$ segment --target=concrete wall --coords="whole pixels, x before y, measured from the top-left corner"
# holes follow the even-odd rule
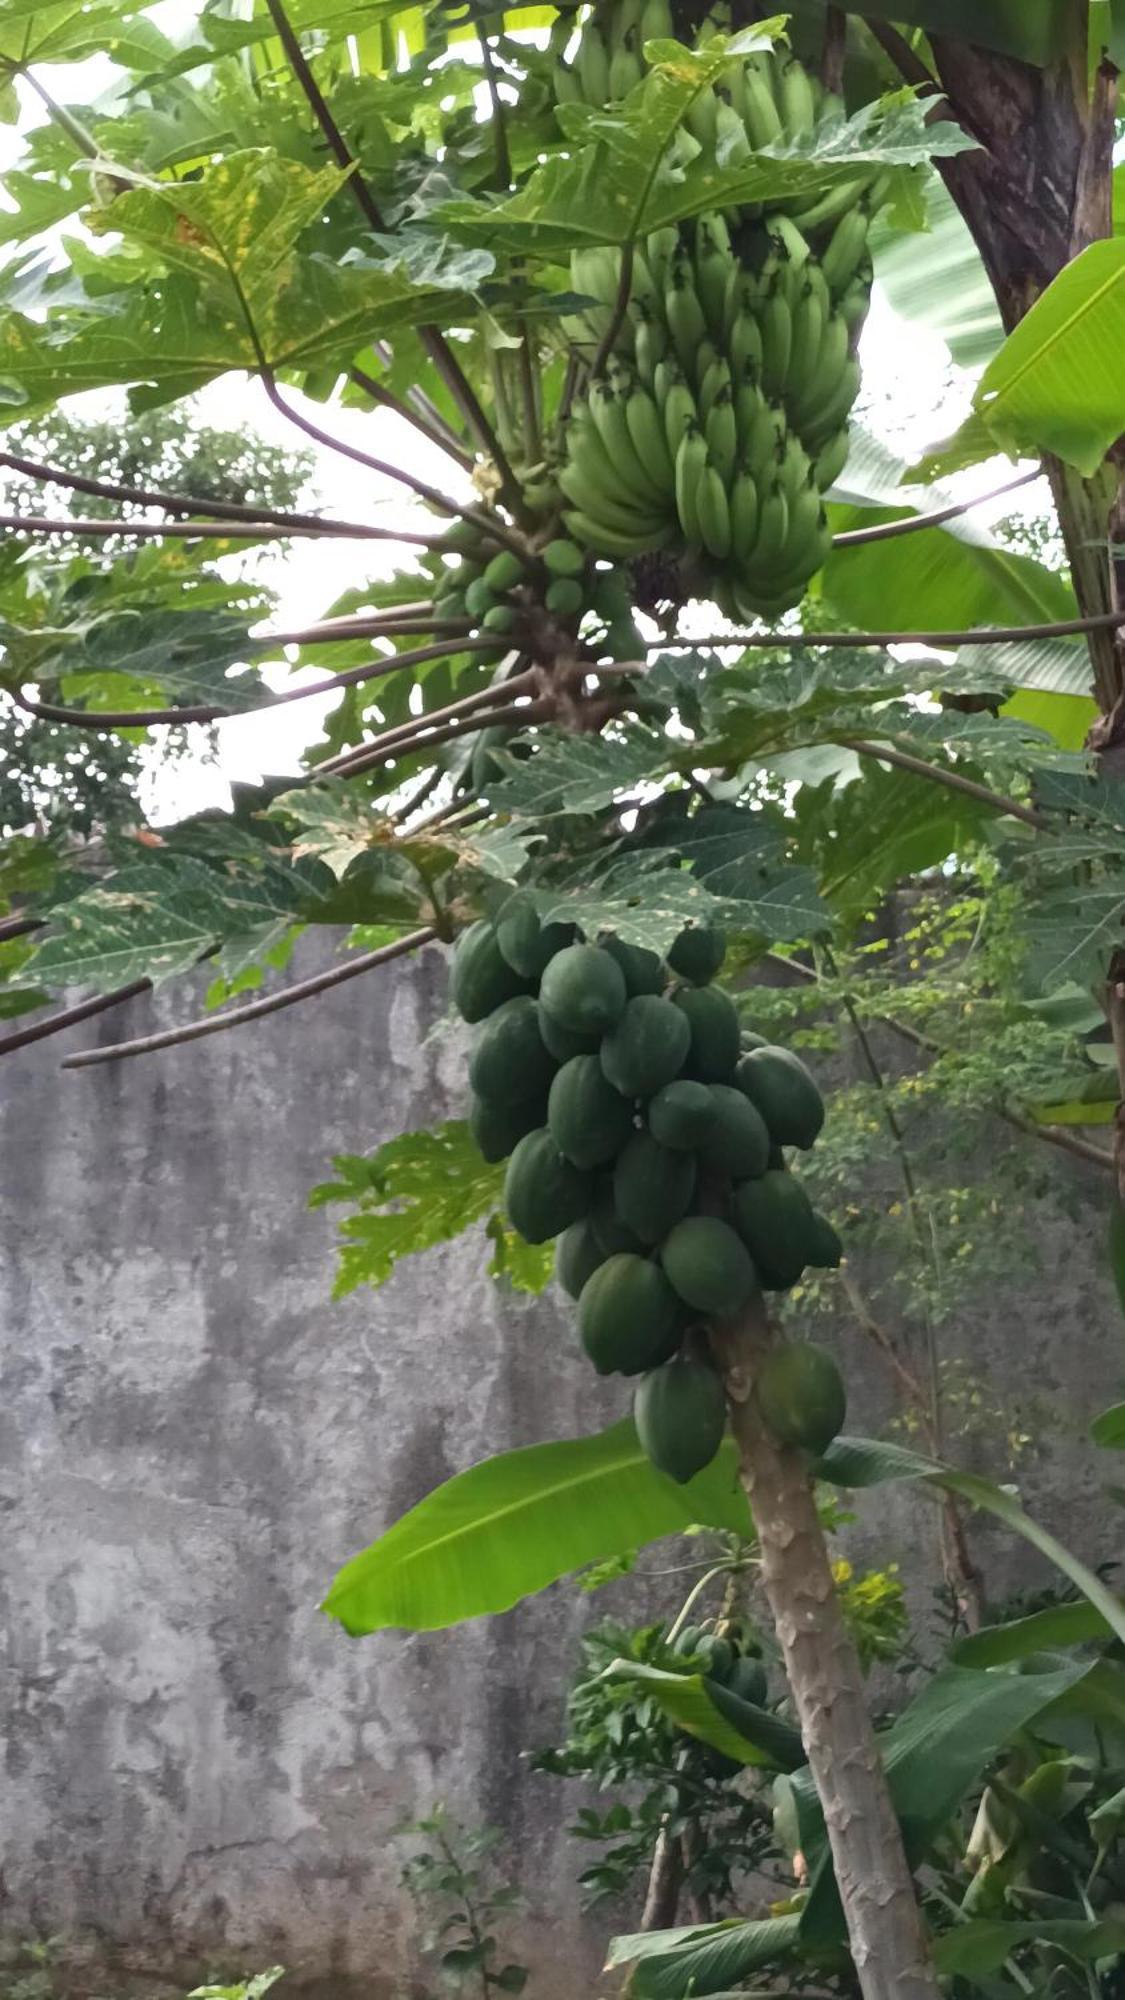
[[[0,1795],[0,1931],[84,1939],[94,1958],[155,1974],[281,1961],[339,1994],[352,1974],[372,2000],[409,1994],[417,1962],[414,1916],[400,1893],[392,1826],[444,1797],[470,1819],[503,1822],[530,1902],[537,2000],[594,1992],[606,1924],[579,1923],[572,1884],[584,1857],[563,1838],[564,1792],[523,1772],[519,1755],[557,1730],[563,1672],[590,1605],[562,1587],[498,1620],[438,1635],[349,1641],[315,1609],[334,1567],[445,1476],[499,1447],[594,1429],[626,1401],[577,1362],[571,1325],[553,1301],[503,1296],[485,1276],[486,1246],[464,1244],[407,1264],[384,1290],[330,1303],[335,1212],[305,1206],[335,1151],[364,1151],[398,1131],[463,1109],[463,1041],[443,1022],[446,972],[437,950],[248,1029],[135,1062],[68,1075],[57,1068],[64,1046],[114,1039],[193,1009],[186,993],[138,1004],[7,1063],[0,1140],[0,1698],[7,1769]],[[1081,1246],[1047,1236],[1047,1271],[1026,1294],[990,1301],[964,1327],[965,1346],[1004,1384],[1031,1377],[1065,1420],[1029,1473],[1029,1495],[1092,1556],[1113,1552],[1114,1526],[1077,1428],[1121,1371],[1121,1333],[1101,1280],[1080,1278],[1098,1221],[1090,1171],[1065,1160],[1047,1173],[1079,1191]],[[896,1539],[924,1604],[933,1524],[925,1504],[900,1495],[878,1500],[879,1558]],[[887,1400],[868,1347],[849,1352],[877,1417]],[[1003,1574],[1039,1574],[1005,1552]]]

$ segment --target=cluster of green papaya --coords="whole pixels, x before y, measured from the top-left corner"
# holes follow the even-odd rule
[[[629,300],[621,317],[622,251],[608,246],[573,253],[573,289],[592,302],[566,324],[573,345],[590,361],[615,327],[610,365],[574,404],[559,481],[569,533],[597,554],[624,558],[663,549],[694,554],[719,605],[737,617],[778,614],[797,602],[832,544],[822,496],[840,475],[848,457],[848,417],[861,380],[855,347],[869,306],[872,277],[867,230],[886,181],[862,174],[827,191],[717,212],[654,233],[633,249]],[[679,140],[685,151],[717,150],[727,168],[764,147],[806,141],[820,119],[839,118],[844,109],[795,58],[765,51],[730,62],[722,82],[699,93]],[[643,80],[642,45],[671,30],[666,0],[617,0],[584,25],[573,65],[555,71],[560,94],[602,104]],[[704,41],[724,25],[710,16],[699,38]]]
[[[694,1624],[683,1627],[673,1642],[672,1651],[678,1660],[703,1674],[742,1701],[761,1708],[768,1695],[767,1675],[756,1636],[744,1632],[737,1623],[726,1622],[720,1632]]]
[[[570,925],[541,922],[531,897],[517,892],[496,914],[463,933],[453,961],[453,999],[464,1019],[479,1025],[469,1071],[473,1095],[470,1126],[486,1160],[508,1159],[505,1204],[512,1226],[532,1244],[557,1238],[556,1272],[563,1289],[577,1301],[580,1339],[599,1373],[642,1377],[634,1400],[638,1434],[654,1465],[684,1483],[712,1460],[722,1439],[727,1411],[723,1384],[710,1359],[706,1324],[739,1314],[760,1291],[790,1289],[808,1266],[828,1268],[840,1262],[840,1240],[787,1166],[783,1148],[812,1146],[823,1122],[824,1106],[811,1074],[794,1054],[742,1029],[735,1005],[713,981],[726,953],[722,933],[702,926],[687,926],[664,959],[610,935],[589,942]],[[812,1396],[807,1439],[823,1450],[823,1391]]]
[[[521,554],[490,541],[474,522],[455,521],[444,538],[450,561],[434,593],[435,617],[465,619],[476,634],[495,634],[499,652],[532,638],[535,614],[545,612],[552,620],[576,631],[581,627],[598,640],[599,650],[621,659],[636,658],[643,643],[632,620],[631,595],[624,581],[611,570],[597,569],[585,549],[563,535]]]

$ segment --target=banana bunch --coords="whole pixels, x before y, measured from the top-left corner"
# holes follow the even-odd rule
[[[742,230],[743,251],[736,255],[724,216],[716,211],[678,229],[661,230],[636,249],[630,306],[605,379],[593,382],[571,414],[565,463],[558,474],[570,534],[596,553],[623,558],[665,548],[693,552],[723,601],[739,616],[780,611],[797,601],[831,546],[822,495],[841,474],[848,452],[847,417],[860,384],[855,344],[871,291],[865,232],[842,216],[819,257],[790,216],[776,216]],[[581,322],[587,342],[600,342],[610,321],[620,281],[619,252],[597,248],[576,253],[571,265],[574,287],[596,301]]]
[[[673,37],[674,29],[669,0],[613,0],[613,5],[604,2],[593,11],[581,30],[577,51],[571,64],[560,57],[554,67],[555,96],[558,104],[578,102],[599,110],[626,97],[648,74],[642,53],[645,42]]]

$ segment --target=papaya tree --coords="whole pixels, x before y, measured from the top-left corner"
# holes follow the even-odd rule
[[[912,1871],[966,1784],[967,1705],[1017,1731],[1080,1672],[933,1693],[925,1722],[945,1756],[927,1814],[901,1805],[917,1739],[878,1742],[834,1586],[810,1480],[909,1479],[998,1513],[1066,1567],[1099,1630],[1125,1634],[1117,1601],[1002,1492],[931,1457],[839,1439],[844,1387],[829,1355],[779,1338],[770,1300],[840,1250],[793,1168],[820,1132],[821,1094],[801,1059],[754,1030],[752,996],[732,981],[774,955],[828,967],[899,880],[973,852],[1008,881],[1023,929],[1017,992],[1100,998],[1125,1069],[1125,824],[1114,771],[1125,675],[1120,562],[1125,260],[1112,194],[1121,9],[1109,0],[894,0],[857,9],[802,0],[787,17],[735,0],[599,0],[578,9],[312,0],[202,6],[175,41],[140,6],[0,4],[0,70],[30,129],[9,186],[0,378],[11,421],[25,424],[82,390],[127,390],[134,411],[163,407],[232,372],[301,436],[371,475],[372,513],[360,520],[0,455],[8,473],[115,505],[112,515],[12,513],[3,572],[3,688],[25,714],[89,736],[209,723],[326,693],[339,698],[302,774],[103,856],[12,841],[0,867],[0,941],[11,1011],[33,1014],[0,1041],[10,1053],[205,963],[220,1002],[279,962],[302,926],[343,926],[363,944],[330,969],[176,1027],[68,1055],[79,1069],[226,1032],[434,942],[455,943],[453,1000],[475,1027],[469,1119],[344,1167],[369,1257],[382,1265],[490,1215],[497,1267],[535,1287],[553,1238],[587,1355],[601,1371],[640,1376],[635,1425],[503,1456],[457,1477],[340,1574],[326,1606],[350,1631],[440,1625],[501,1607],[577,1566],[700,1521],[757,1543],[799,1728],[779,1742],[748,1703],[734,1738],[786,1777],[809,1890],[781,1916],[665,1946],[656,1985],[650,1939],[619,1944],[641,1991],[716,1992],[808,1940],[847,1943],[864,2000],[935,1996],[939,1976]],[[986,361],[965,423],[911,468],[854,424],[872,285],[884,266],[892,296]],[[311,537],[373,545],[347,598],[280,632],[234,590],[184,587],[172,564],[69,562],[57,538],[80,533],[131,546],[239,548]],[[989,495],[1046,474],[1069,566],[1063,572],[980,531],[960,472],[1007,456]],[[103,56],[117,84],[92,106],[62,101],[58,66]],[[704,1680],[689,1674],[661,1694],[715,1730]],[[1114,1153],[1082,1142],[1125,1190],[1125,1120]],[[263,671],[284,661],[317,674],[277,689]],[[1059,1010],[1060,1067],[1075,1037]]]

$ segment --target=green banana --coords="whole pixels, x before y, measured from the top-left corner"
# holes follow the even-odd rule
[[[731,558],[740,565],[749,559],[757,538],[760,506],[758,484],[751,471],[742,463],[738,468],[730,488],[729,505],[731,528]]]
[[[620,255],[608,246],[574,250],[571,255],[570,264],[571,278],[576,291],[589,296],[608,307],[615,306],[620,286]]]
[[[775,143],[783,134],[782,122],[763,62],[759,57],[751,56],[744,64],[741,81],[745,123],[752,150],[758,151]]]
[[[698,406],[701,417],[706,417],[721,391],[732,389],[732,367],[724,355],[718,355],[705,372],[699,389]]]
[[[780,483],[776,482],[760,496],[758,535],[750,560],[742,572],[744,579],[752,582],[756,575],[768,583],[771,569],[777,562],[786,543],[788,527],[788,504]]]
[[[576,423],[573,416],[567,431],[567,460],[559,475],[559,484],[575,506],[596,517],[602,511],[633,515],[647,515],[660,510],[661,495],[650,496],[646,486],[632,480],[623,469],[621,461],[608,452],[599,433],[590,420]]]
[[[667,355],[669,343],[666,326],[642,302],[638,303],[633,345],[637,371],[642,382],[651,390],[654,385],[657,368]]]
[[[785,449],[778,462],[778,475],[792,513],[796,499],[806,488],[813,476],[811,461],[800,440],[796,435],[790,434],[787,439]]]
[[[583,28],[576,59],[576,68],[584,103],[599,109],[604,108],[609,96],[609,59],[603,35],[595,22],[589,20]]]
[[[613,102],[626,98],[634,87],[642,81],[645,72],[633,43],[633,32],[630,28],[623,41],[610,56],[608,71],[608,101]]]
[[[833,398],[839,386],[849,353],[848,327],[838,314],[832,313],[824,325],[815,361],[800,391],[795,385],[789,401],[795,418],[802,430],[815,423],[821,406]]]
[[[671,525],[664,524],[649,531],[622,531],[598,518],[588,516],[579,508],[564,510],[563,520],[570,534],[583,545],[597,553],[625,558],[656,551],[666,546],[672,535]]]
[[[679,232],[674,226],[670,225],[649,234],[645,241],[645,258],[652,276],[654,291],[661,298],[667,285],[671,264],[680,247]]]
[[[667,442],[674,461],[681,441],[688,431],[698,423],[698,412],[694,397],[686,382],[682,378],[672,384],[664,401],[663,414]]]
[[[639,18],[639,37],[642,48],[646,42],[673,38],[675,31],[671,8],[669,0],[644,0]]]
[[[697,226],[694,260],[696,290],[709,330],[716,341],[721,341],[725,333],[726,297],[731,265],[731,252],[720,244],[707,221],[703,221]]]
[[[844,291],[858,270],[867,248],[869,218],[866,206],[860,203],[847,211],[837,224],[821,256],[821,267],[834,299]]]
[[[850,337],[855,341],[865,321],[871,304],[871,278],[863,272],[861,266],[861,270],[840,295],[837,308],[848,329]]]
[[[641,9],[640,0],[614,0],[614,6],[603,11],[602,18],[608,17],[609,40],[611,51],[621,47],[629,37],[635,39],[640,20]]]
[[[777,406],[764,401],[740,439],[743,455],[750,468],[761,481],[774,473],[786,442],[786,428],[784,414]]]
[[[653,503],[659,504],[666,498],[660,479],[650,477],[636,450],[627,418],[625,398],[606,385],[594,384],[590,395],[589,406],[594,424],[607,454],[627,488],[636,493],[636,504],[643,508]]]
[[[822,447],[815,460],[815,471],[818,486],[822,492],[827,492],[836,482],[844,471],[849,456],[850,440],[848,429],[844,426]]]
[[[721,358],[716,344],[709,338],[704,338],[697,346],[690,374],[699,389],[713,364]]]
[[[696,508],[703,545],[712,558],[722,560],[730,553],[732,536],[728,497],[723,478],[715,465],[709,461],[704,464],[696,492]]]
[[[684,537],[689,546],[702,547],[702,531],[699,514],[699,491],[708,456],[706,441],[701,431],[696,427],[684,434],[680,442],[675,461],[675,485],[676,507]]]
[[[685,255],[682,260],[673,263],[665,296],[666,317],[674,348],[686,374],[694,375],[698,350],[706,336],[707,324]]]
[[[742,163],[751,156],[752,150],[743,119],[732,104],[717,93],[714,135],[714,144],[717,163],[721,168],[729,168]]]
[[[652,391],[659,408],[663,411],[669,393],[674,384],[683,382],[683,373],[674,357],[666,353],[656,364],[653,370]]]
[[[582,87],[579,79],[569,65],[561,60],[557,60],[553,68],[552,75],[554,95],[557,103],[562,104],[582,101]]]
[[[705,151],[712,152],[715,148],[718,102],[711,85],[706,85],[690,103],[684,117],[684,125],[691,135]]]
[[[777,246],[782,268],[786,272],[791,297],[799,292],[804,282],[804,268],[810,257],[810,246],[805,236],[789,216],[778,212],[770,217],[769,226],[770,234]]]
[[[849,356],[840,375],[838,385],[830,398],[811,411],[801,428],[811,449],[816,449],[839,428],[851,410],[860,386],[860,366],[855,356]]]
[[[757,318],[745,311],[741,311],[736,315],[728,335],[728,347],[732,375],[736,381],[742,381],[748,366],[752,366],[756,373],[761,371],[764,353],[761,329]]]
[[[674,468],[660,412],[653,397],[644,389],[638,386],[631,391],[624,401],[625,420],[635,453],[653,486],[669,497],[674,493]]]
[[[743,451],[754,426],[764,424],[765,414],[771,409],[761,391],[755,371],[748,365],[734,391],[734,404],[739,438]]]
[[[568,503],[591,519],[599,521],[622,535],[646,535],[656,532],[667,524],[670,512],[654,506],[623,503],[617,495],[612,496],[590,477],[588,469],[571,461],[561,469],[558,482]]]
[[[817,105],[813,82],[809,73],[795,57],[781,64],[778,76],[778,110],[787,138],[796,139],[809,135],[816,123]]]
[[[783,284],[779,279],[774,285],[762,309],[761,324],[763,347],[762,384],[768,396],[780,395],[784,387],[788,371],[792,339],[792,314]]]
[[[731,390],[727,385],[719,393],[705,417],[704,431],[712,463],[724,482],[730,481],[738,452],[738,427]]]
[[[866,176],[860,180],[851,179],[836,184],[825,193],[811,198],[796,198],[788,211],[805,235],[809,235],[835,223],[859,202],[868,183]]]
[[[824,332],[824,308],[821,294],[811,281],[806,281],[803,293],[792,314],[792,339],[787,376],[787,398],[796,405],[808,400],[817,393],[816,368]]]

